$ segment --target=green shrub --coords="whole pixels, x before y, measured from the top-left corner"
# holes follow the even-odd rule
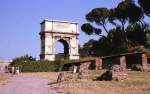
[[[19,61],[21,62],[12,62],[12,64],[10,65],[15,66],[19,66],[22,73],[23,72],[44,72],[51,71],[55,71],[54,63],[53,62],[43,61],[31,61],[23,62]]]
[[[34,57],[27,54],[26,55],[14,58],[13,61],[14,62],[27,61],[36,61],[36,59]]]
[[[19,66],[19,67],[22,73],[23,72],[41,72],[56,71],[61,71],[63,67],[64,64],[67,63],[71,63],[72,61],[67,60],[63,60],[49,61],[40,60],[38,61],[28,61],[30,60],[26,61],[21,60],[17,61],[14,61],[9,65],[14,66]]]

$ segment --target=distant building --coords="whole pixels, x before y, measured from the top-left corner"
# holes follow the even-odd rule
[[[10,64],[11,60],[0,60],[0,72],[5,71],[5,66],[8,66]]]

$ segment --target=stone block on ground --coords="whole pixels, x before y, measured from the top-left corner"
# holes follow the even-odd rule
[[[90,75],[88,70],[83,70],[79,72],[78,75],[78,79],[90,79]]]
[[[113,65],[111,69],[112,73],[112,80],[119,81],[123,80],[127,78],[127,75],[126,68],[122,67],[124,66],[118,65]]]
[[[77,77],[77,73],[67,72],[61,72],[63,73],[59,73],[57,80],[57,82],[70,81],[72,81],[78,79]]]
[[[126,69],[122,66],[120,65],[114,65],[110,68],[112,69],[110,70],[105,71],[102,75],[96,78],[96,80],[100,80],[103,81],[101,80],[109,81],[113,80],[116,81],[120,81],[126,79],[127,77]]]

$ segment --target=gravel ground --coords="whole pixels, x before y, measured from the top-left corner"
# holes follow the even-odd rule
[[[10,81],[5,85],[0,86],[0,94],[57,94],[55,90],[50,89],[49,85],[48,87],[48,82],[50,82],[46,79],[45,79],[38,77],[27,77],[17,76],[12,80]]]

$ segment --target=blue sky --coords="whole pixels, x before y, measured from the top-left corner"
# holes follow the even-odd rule
[[[104,7],[111,8],[117,6],[118,3],[122,1],[123,0],[0,0],[0,59],[9,59],[27,54],[31,55],[37,58],[39,58],[40,50],[40,38],[39,34],[40,30],[40,22],[45,19],[51,19],[60,20],[73,21],[79,23],[79,29],[82,24],[86,22],[85,18],[85,14],[86,14],[92,9],[98,7]],[[84,34],[80,29],[80,38],[79,42],[81,46],[83,43],[87,42],[89,39],[94,38],[96,39],[96,36],[88,36]]]

